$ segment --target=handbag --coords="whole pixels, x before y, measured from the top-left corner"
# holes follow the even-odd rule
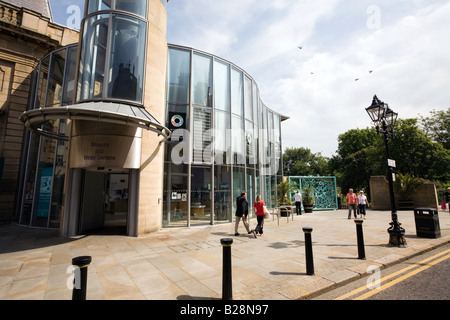
[[[271,215],[270,213],[264,205],[264,219],[270,219]]]

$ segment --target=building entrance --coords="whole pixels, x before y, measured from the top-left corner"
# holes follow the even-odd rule
[[[129,174],[128,170],[119,170],[107,169],[105,170],[84,170],[84,177],[82,185],[82,203],[81,210],[80,229],[82,234],[127,234],[127,224],[129,212],[128,208],[129,184]]]

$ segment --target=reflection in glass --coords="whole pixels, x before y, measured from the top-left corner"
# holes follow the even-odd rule
[[[231,157],[230,150],[231,135],[230,126],[230,114],[222,111],[216,110],[215,113],[215,129],[214,133],[215,149],[214,160],[216,164],[231,164],[230,155]]]
[[[240,196],[242,191],[245,191],[245,168],[243,167],[234,167],[233,170],[233,212],[237,211],[236,210],[236,198]]]
[[[63,80],[66,54],[66,50],[64,49],[55,52],[52,54],[51,63],[49,71],[49,80],[47,92],[46,97],[46,107],[52,107],[61,105]]]
[[[111,50],[109,64],[109,69],[111,73],[108,85],[108,96],[114,98],[123,99],[141,102],[142,100],[145,64],[145,47],[146,23],[142,21],[124,16],[114,15],[111,32],[114,36],[111,41]]]
[[[38,86],[36,97],[35,108],[41,108],[45,106],[46,91],[47,87],[47,82],[49,69],[50,59],[50,55],[48,55],[48,56],[42,59],[40,63],[39,73]]]
[[[139,15],[145,18],[146,14],[147,1],[143,0],[89,0],[88,9],[88,14],[99,11],[104,10],[109,10],[113,9],[125,11]]]
[[[193,95],[193,103],[199,105],[211,107],[212,101],[211,102],[212,94],[212,68],[211,63],[212,59],[203,55],[194,54],[193,59],[193,72],[192,79]]]
[[[73,98],[75,79],[76,65],[78,45],[68,47],[67,52],[66,66],[66,70],[64,74],[64,87],[63,92],[62,105],[68,105],[72,104]]]
[[[210,223],[211,221],[211,211],[212,209],[211,204],[212,200],[211,179],[211,167],[200,167],[192,166],[191,171],[191,216],[190,225]]]
[[[188,104],[189,102],[190,69],[190,52],[187,51],[170,48],[168,58],[168,73],[167,77],[168,87],[168,101],[175,103]]]
[[[231,129],[233,163],[239,165],[245,165],[245,158],[244,145],[245,141],[244,140],[245,134],[243,126],[243,122],[242,118],[233,114],[232,117],[232,131]]]
[[[243,116],[243,73],[240,71],[234,68],[232,68],[231,75],[231,107],[232,113],[237,114],[235,115]]]
[[[231,166],[215,166],[214,179],[214,222],[225,222],[232,221],[232,208],[231,201],[232,203],[231,192]]]
[[[163,227],[183,226],[187,226],[188,220],[188,174],[187,176],[188,166],[183,164],[179,165],[176,165],[172,163],[166,162],[164,166],[164,183],[163,206]]]
[[[244,93],[245,101],[244,99],[245,117],[247,119],[253,121],[254,116],[253,115],[253,98],[252,87],[252,83],[251,79],[246,76],[244,78]]]
[[[225,111],[230,112],[230,70],[229,65],[221,62],[215,59],[214,64],[214,103],[215,109],[217,109]]]
[[[79,71],[77,101],[102,97],[104,87],[105,65],[105,61],[108,33],[109,15],[101,14],[89,18],[85,20],[83,28],[83,41],[81,45],[81,57],[79,67]]]

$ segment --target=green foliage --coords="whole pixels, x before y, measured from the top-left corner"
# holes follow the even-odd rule
[[[314,192],[315,192],[315,189],[311,186],[307,186],[303,188],[301,194],[302,192],[302,202],[304,206],[307,205],[312,205],[314,204],[316,200]]]
[[[306,148],[287,148],[283,155],[283,167],[285,176],[292,176],[329,175],[330,173],[328,166],[328,158],[322,156],[321,153],[317,153],[313,154],[310,149]]]
[[[411,198],[412,194],[416,191],[418,187],[424,183],[423,179],[417,178],[412,176],[408,173],[404,174],[404,175],[400,173],[396,175],[395,188],[400,197],[400,200],[411,200]]]
[[[289,199],[288,195],[295,190],[296,186],[296,185],[288,181],[283,181],[277,185],[278,199],[278,205],[290,205],[291,201]]]

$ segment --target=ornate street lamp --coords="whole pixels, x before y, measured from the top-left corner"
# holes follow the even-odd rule
[[[398,117],[398,114],[391,110],[387,104],[379,100],[376,94],[373,98],[372,105],[365,109],[373,122],[378,132],[383,134],[386,152],[387,166],[387,176],[389,184],[390,199],[391,205],[391,215],[392,219],[391,226],[388,230],[389,236],[389,244],[402,247],[406,247],[407,244],[404,236],[405,234],[405,229],[401,227],[401,223],[399,223],[395,203],[394,189],[393,182],[394,181],[393,174],[393,167],[395,167],[395,161],[391,160],[390,158],[388,145],[389,137],[394,135],[394,127]]]

